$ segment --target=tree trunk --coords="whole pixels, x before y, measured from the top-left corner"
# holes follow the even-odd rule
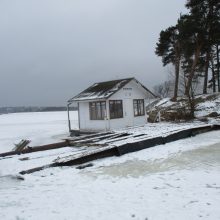
[[[216,84],[215,73],[215,69],[213,60],[213,56],[212,55],[210,61],[211,59],[211,65],[212,75],[212,79],[213,93],[217,92],[216,91]]]
[[[177,101],[176,100],[178,96],[179,81],[179,77],[180,65],[180,59],[178,55],[175,61],[175,82],[174,95],[172,99],[173,101]]]
[[[186,94],[189,98],[190,94],[190,90],[192,85],[192,81],[195,73],[196,66],[198,62],[201,49],[202,45],[201,43],[200,45],[198,45],[196,49],[194,58],[193,62],[189,75],[187,83],[185,90],[185,96]]]
[[[217,61],[217,75],[216,73],[217,77],[218,89],[218,92],[220,92],[220,68],[219,53],[219,46],[217,43],[216,47],[216,51]]]
[[[193,95],[189,95],[188,97],[190,109],[190,118],[192,119],[196,116],[194,115],[195,113],[195,100]]]
[[[208,79],[208,73],[209,65],[210,55],[208,50],[206,53],[205,68],[204,81],[203,90],[203,94],[207,94]]]

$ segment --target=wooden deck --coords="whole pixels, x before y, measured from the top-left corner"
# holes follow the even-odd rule
[[[194,136],[198,134],[220,129],[220,125],[205,125],[201,126],[197,126],[197,127],[180,130],[175,130],[168,134],[163,136],[159,135],[155,137],[150,137],[145,134],[140,134],[135,136],[134,134],[124,133],[107,132],[73,138],[73,137],[64,140],[72,146],[88,146],[88,150],[85,152],[71,155],[56,159],[53,163],[27,170],[21,171],[20,174],[27,174],[42,170],[48,168],[53,167],[66,166],[70,166],[82,164],[103,158],[115,156],[120,156],[128,153],[137,151],[155,146]],[[128,139],[131,141],[125,141],[120,145],[116,145],[117,141]],[[90,149],[89,146],[96,146],[96,149]]]

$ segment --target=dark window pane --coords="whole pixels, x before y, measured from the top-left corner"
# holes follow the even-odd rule
[[[90,116],[90,120],[104,120],[105,116],[106,107],[106,103],[103,101],[101,102],[90,102],[89,104]]]
[[[122,100],[110,100],[109,102],[110,118],[111,119],[118,118],[122,118],[123,116],[123,111]]]
[[[144,100],[142,99],[135,99],[133,102],[134,112],[134,116],[141,116],[145,115],[144,104]]]

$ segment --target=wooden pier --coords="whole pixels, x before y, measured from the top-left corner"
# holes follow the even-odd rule
[[[131,134],[125,133],[120,133],[120,135],[115,133],[100,133],[96,135],[90,135],[82,137],[74,138],[70,138],[65,141],[73,146],[79,146],[80,144],[89,146],[90,144],[94,145],[98,145],[100,140],[106,140],[105,144],[93,150],[89,150],[83,153],[75,154],[56,159],[53,163],[31,169],[25,170],[20,172],[20,174],[29,174],[35,172],[52,167],[66,166],[70,166],[82,164],[107,157],[118,156],[137,151],[152,147],[158,145],[164,144],[185,138],[191,137],[199,134],[211,131],[220,129],[220,125],[201,125],[196,127],[180,130],[174,131],[168,134],[168,135],[152,137],[148,137],[144,135],[139,135],[139,139],[137,136],[133,135],[133,141],[129,142],[124,142],[124,144],[118,145],[114,145],[113,140],[121,140],[127,138],[131,136]]]

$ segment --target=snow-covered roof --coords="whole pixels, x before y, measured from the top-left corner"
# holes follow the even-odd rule
[[[127,79],[123,79],[108,81],[96,83],[91,86],[82,92],[75,96],[69,100],[67,101],[70,103],[74,101],[96,100],[105,99],[109,98],[112,95],[118,91],[124,86],[132,80],[134,80],[138,82],[142,87],[153,95],[148,89],[141,84],[134,78],[125,78]]]

